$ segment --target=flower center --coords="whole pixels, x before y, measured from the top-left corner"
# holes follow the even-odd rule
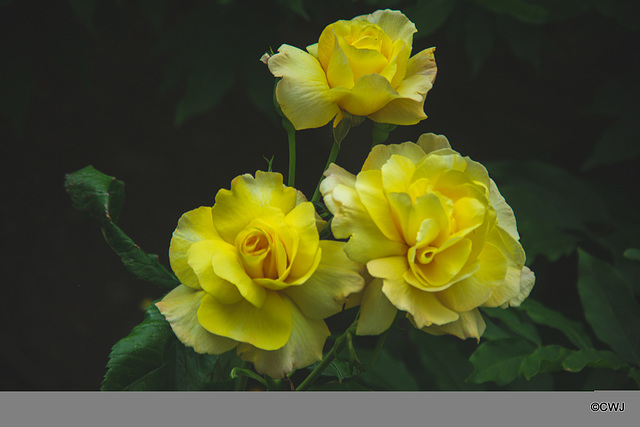
[[[273,233],[268,230],[256,227],[249,227],[239,234],[236,239],[236,252],[238,259],[244,267],[245,271],[252,279],[261,278],[278,279],[285,270],[288,264],[288,258],[284,246],[278,237]]]

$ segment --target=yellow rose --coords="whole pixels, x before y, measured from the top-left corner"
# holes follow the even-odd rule
[[[222,189],[217,193],[214,207],[201,207],[186,213],[181,217],[172,238],[169,252],[171,267],[182,284],[166,295],[157,305],[179,339],[199,353],[219,354],[235,348],[243,360],[251,361],[259,372],[278,379],[292,370],[307,366],[321,359],[323,346],[329,331],[323,319],[340,311],[346,296],[362,289],[361,265],[347,258],[341,242],[320,241],[318,231],[325,223],[316,215],[313,205],[293,188],[284,186],[281,174],[257,171],[255,178],[248,174],[236,177],[231,184],[231,190]]]
[[[496,307],[517,306],[527,297],[535,281],[533,273],[524,265],[525,254],[520,244],[514,215],[483,166],[453,151],[445,137],[426,133],[415,143],[375,146],[357,177],[334,164],[325,172],[326,178],[320,186],[326,206],[333,213],[332,230],[335,238],[350,238],[344,249],[351,259],[365,264],[373,279],[361,296],[361,313],[357,333],[363,335],[379,334],[390,326],[398,309],[405,311],[410,321],[418,328],[434,334],[449,333],[462,338],[482,336],[485,326],[477,307]]]
[[[434,48],[424,50],[411,57],[413,34],[417,31],[414,24],[399,11],[380,10],[368,15],[360,16],[348,21],[341,20],[326,27],[320,36],[318,43],[307,47],[307,52],[285,44],[280,47],[277,54],[268,59],[268,66],[273,75],[281,78],[276,89],[276,97],[284,113],[297,130],[323,126],[335,117],[334,126],[342,119],[345,111],[356,116],[366,116],[375,122],[404,125],[415,124],[426,118],[423,108],[427,92],[431,89],[436,75]]]

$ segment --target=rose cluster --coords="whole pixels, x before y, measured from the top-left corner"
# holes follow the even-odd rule
[[[213,206],[195,209],[182,215],[172,238],[169,252],[171,266],[181,284],[156,304],[179,339],[199,353],[219,354],[233,349],[259,372],[277,378],[322,359],[323,346],[330,333],[324,320],[349,306],[360,305],[357,335],[378,335],[389,328],[400,310],[415,327],[429,333],[481,338],[485,325],[478,308],[518,306],[530,293],[536,277],[525,265],[514,214],[483,166],[453,150],[444,135],[424,134],[416,142],[374,146],[357,175],[331,163],[320,186],[325,206],[333,216],[330,228],[337,241],[320,239],[320,231],[327,226],[301,192],[283,184],[282,174],[262,171],[235,177],[229,189],[218,190]],[[422,109],[427,92],[431,89],[436,71],[432,47],[411,56],[414,25],[400,12],[386,10],[329,25],[307,52],[288,45],[281,46],[277,54],[268,58],[269,69],[279,80],[275,94],[282,111],[297,129],[323,126],[333,119],[335,126],[346,113],[389,124],[414,124],[427,117]]]

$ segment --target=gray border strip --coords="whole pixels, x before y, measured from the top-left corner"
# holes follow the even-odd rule
[[[640,391],[612,391],[608,392],[312,392],[305,393],[285,392],[180,392],[117,392],[111,393],[87,392],[0,392],[0,425],[10,427],[62,426],[67,427],[136,426],[177,426],[181,427],[202,426],[303,426],[394,427],[415,426],[456,427],[473,426],[510,427],[545,426],[638,426],[640,421]]]

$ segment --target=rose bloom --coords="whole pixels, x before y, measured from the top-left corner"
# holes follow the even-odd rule
[[[351,293],[360,291],[364,283],[360,273],[363,266],[347,258],[343,250],[344,242],[320,241],[318,231],[324,224],[301,193],[283,185],[282,174],[257,171],[255,178],[248,174],[236,177],[231,184],[231,190],[222,189],[216,194],[214,207],[201,207],[184,214],[180,219],[171,241],[169,253],[171,267],[182,284],[170,292],[156,305],[168,321],[179,340],[199,353],[219,354],[235,348],[242,359],[253,362],[257,371],[279,379],[292,370],[307,366],[321,359],[323,346],[330,333],[323,319],[341,311],[344,299]]]
[[[415,25],[399,11],[380,10],[368,15],[359,16],[349,21],[341,20],[327,26],[321,34],[318,43],[307,47],[307,52],[285,44],[278,49],[278,53],[266,61],[273,75],[281,78],[276,87],[276,98],[283,112],[297,130],[301,129],[321,127],[334,118],[334,127],[342,119],[345,111],[356,116],[366,116],[375,122],[404,125],[415,124],[426,118],[423,108],[427,92],[431,89],[436,75],[434,48],[424,50],[411,57],[413,34],[417,31]]]
[[[533,274],[524,264],[525,254],[520,244],[514,215],[483,166],[453,151],[445,137],[425,133],[417,142],[374,147],[357,177],[332,163],[320,188],[327,208],[335,215],[331,225],[335,238],[350,238],[344,249],[350,258],[365,264],[372,279],[361,296],[361,313],[357,333],[361,335],[378,335],[390,326],[399,308],[417,328],[435,334],[452,334],[462,338],[481,336],[486,326],[477,307],[498,307],[517,306],[527,297],[536,280]]]

